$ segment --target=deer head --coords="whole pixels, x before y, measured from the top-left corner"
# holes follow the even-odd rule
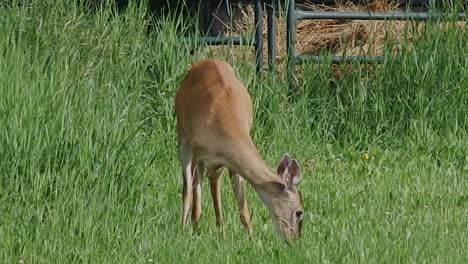
[[[257,188],[261,198],[270,211],[274,225],[278,233],[288,240],[292,239],[296,239],[300,237],[303,217],[304,208],[301,194],[298,190],[297,187],[300,182],[301,178],[300,166],[296,160],[290,158],[288,154],[285,153],[277,168],[277,181],[270,181],[262,184]]]

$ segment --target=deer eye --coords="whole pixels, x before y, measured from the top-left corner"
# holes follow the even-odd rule
[[[299,210],[295,212],[296,221],[300,221],[301,220],[303,215],[303,211]]]

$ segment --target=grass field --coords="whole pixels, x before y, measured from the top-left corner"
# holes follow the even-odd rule
[[[188,47],[176,39],[175,27],[181,20],[171,17],[158,22],[152,35],[147,35],[144,11],[133,6],[119,16],[107,10],[93,13],[61,1],[33,1],[29,5],[0,7],[0,263],[17,263],[20,259],[32,263],[222,263],[468,263],[468,30],[448,22],[443,26],[434,22],[428,23],[421,38],[410,51],[401,43],[402,54],[398,57],[388,56],[383,65],[370,71],[358,68],[335,82],[329,65],[303,66],[298,95],[290,101],[287,97],[287,84],[282,77],[258,79],[254,73],[254,63],[245,52],[238,52],[236,57],[219,56],[234,65],[253,98],[255,111],[253,137],[262,155],[270,165],[275,166],[285,151],[300,161],[303,176],[300,188],[303,194],[306,209],[302,240],[289,246],[275,237],[269,215],[251,187],[247,188],[249,205],[253,215],[254,235],[250,241],[240,222],[228,179],[224,179],[223,196],[225,225],[222,231],[215,226],[214,214],[206,179],[204,183],[202,220],[199,232],[181,229],[182,202],[181,198],[182,178],[176,151],[175,116],[173,108],[175,92],[190,63],[211,55],[207,49],[201,49],[190,56]]]

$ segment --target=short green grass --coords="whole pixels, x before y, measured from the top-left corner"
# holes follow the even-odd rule
[[[442,30],[434,23],[428,23],[422,39],[416,43],[413,51],[403,51],[401,58],[389,57],[382,66],[370,71],[357,70],[334,82],[328,65],[303,67],[303,78],[295,98],[287,98],[287,83],[281,78],[257,78],[253,63],[244,52],[237,57],[225,56],[226,60],[234,65],[253,98],[255,112],[254,139],[267,162],[274,167],[285,151],[301,162],[303,178],[300,187],[304,196],[306,212],[302,240],[289,246],[275,237],[269,215],[252,189],[248,187],[248,200],[253,216],[254,235],[250,241],[240,223],[228,179],[224,180],[223,196],[225,225],[222,230],[215,227],[211,200],[204,181],[202,224],[199,231],[181,230],[181,172],[176,152],[174,93],[191,62],[209,56],[203,49],[190,56],[188,47],[176,39],[176,27],[183,29],[185,24],[176,15],[157,22],[153,35],[147,35],[144,11],[134,6],[119,15],[108,10],[94,13],[62,1],[33,1],[22,6],[0,6],[0,169],[0,262],[17,263],[21,259],[31,263],[220,263],[395,263],[399,262],[430,263],[468,263],[468,66],[467,29],[449,26]],[[362,158],[366,150],[370,159]]]

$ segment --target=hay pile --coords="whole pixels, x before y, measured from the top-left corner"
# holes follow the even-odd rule
[[[297,53],[312,55],[318,55],[324,51],[328,52],[337,56],[382,55],[386,38],[391,43],[395,52],[398,52],[399,42],[400,44],[405,37],[409,44],[418,34],[414,34],[420,31],[421,25],[413,25],[409,27],[412,22],[404,21],[393,21],[389,22],[381,21],[347,20],[305,20],[298,22],[296,29],[296,40],[295,44]],[[321,11],[332,11],[336,12],[351,11],[359,12],[366,11],[379,12],[398,11],[399,9],[395,3],[384,0],[377,0],[368,5],[357,5],[350,3],[340,4],[330,7],[320,5],[308,4],[298,5],[302,10]],[[253,8],[250,7],[243,11],[242,18],[229,29],[227,35],[251,35],[254,31],[254,15]],[[277,62],[281,64],[286,59],[286,14],[282,13],[276,20],[276,38]],[[266,12],[264,12],[263,36],[264,40],[264,57],[266,60],[267,54],[267,33]],[[405,32],[405,28],[412,28],[412,30]]]
[[[405,37],[409,44],[421,29],[420,25],[413,27],[417,30],[405,33],[405,28],[409,28],[410,24],[415,22],[403,21],[393,21],[389,22],[381,21],[347,20],[306,20],[300,22],[297,27],[296,47],[299,52],[306,54],[317,55],[322,51],[326,51],[338,56],[347,55],[359,56],[368,55],[382,55],[386,39],[392,43],[396,53],[398,50],[398,43],[402,42]],[[304,6],[305,10],[343,12],[343,11],[366,12],[387,12],[399,10],[397,4],[383,0],[378,0],[368,5],[355,5],[351,3],[337,5],[332,7],[318,6],[309,4]]]

